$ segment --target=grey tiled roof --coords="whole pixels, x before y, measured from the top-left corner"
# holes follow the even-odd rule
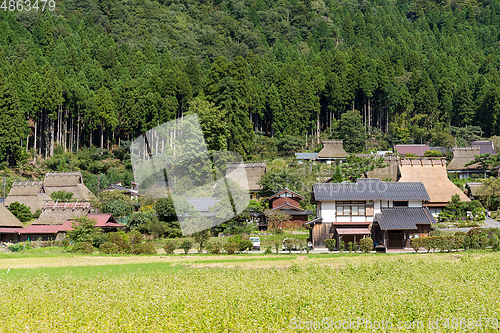
[[[429,196],[424,186],[421,182],[383,182],[377,178],[359,178],[356,183],[325,183],[313,185],[313,191],[314,199],[318,201],[327,200],[430,200]]]
[[[318,153],[295,153],[295,157],[300,160],[316,160],[318,156]]]
[[[417,224],[431,224],[436,222],[432,215],[429,211],[427,207],[419,207],[417,208],[382,208],[380,213],[375,215],[375,222],[376,220],[382,230],[400,230],[402,229],[413,230],[417,229]]]

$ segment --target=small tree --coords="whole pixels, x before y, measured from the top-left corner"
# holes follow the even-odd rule
[[[359,245],[363,253],[367,253],[372,251],[373,247],[373,242],[372,238],[367,237],[360,240]]]
[[[27,222],[33,219],[33,215],[31,213],[30,208],[23,204],[16,201],[16,202],[11,203],[8,208],[11,213],[20,221],[23,222]]]
[[[282,227],[284,222],[291,220],[291,216],[279,210],[267,210],[263,212],[265,216],[266,216],[268,224],[268,230],[272,231],[275,234],[282,232]]]
[[[180,248],[183,249],[185,254],[188,254],[192,247],[193,243],[190,241],[186,239],[181,243]]]
[[[53,192],[50,196],[54,201],[71,201],[74,193],[65,191],[64,190],[60,190],[60,191]]]
[[[334,239],[326,239],[325,241],[325,245],[329,251],[330,252],[334,251],[336,246],[336,240]]]
[[[211,230],[209,229],[205,229],[205,230],[194,233],[193,236],[195,241],[198,245],[198,253],[202,253],[209,241],[211,236]]]
[[[97,221],[89,218],[85,216],[75,217],[72,223],[73,230],[68,231],[67,235],[74,243],[87,242],[93,244],[95,239],[100,238],[102,233],[102,229],[94,227]]]
[[[292,248],[293,250],[296,246],[296,240],[292,238],[289,238],[285,240],[283,244],[285,248],[285,249],[289,251],[289,254],[291,254]]]
[[[165,245],[164,246],[164,250],[166,254],[173,254],[175,249],[177,248],[175,243],[172,241],[167,241]]]

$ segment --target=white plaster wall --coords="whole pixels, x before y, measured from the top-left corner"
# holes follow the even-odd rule
[[[393,201],[389,201],[389,208],[393,208]]]
[[[350,222],[351,218],[350,220],[350,216],[338,216],[337,218],[337,222]]]
[[[321,210],[320,214],[323,219],[323,222],[335,222],[335,213],[336,215],[335,201],[325,201],[321,202]]]
[[[355,222],[365,222],[365,216],[352,216],[352,221]]]
[[[422,207],[422,201],[412,200],[408,202],[408,207]]]
[[[381,211],[381,204],[380,200],[375,200],[374,203],[374,214],[380,213]]]

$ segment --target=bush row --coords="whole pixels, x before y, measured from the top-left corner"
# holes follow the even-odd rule
[[[410,245],[416,252],[421,248],[425,248],[427,252],[434,251],[447,252],[462,249],[485,249],[490,246],[495,251],[500,251],[500,229],[496,228],[483,229],[481,228],[472,228],[466,233],[462,232],[458,232],[451,236],[435,236],[410,239]]]

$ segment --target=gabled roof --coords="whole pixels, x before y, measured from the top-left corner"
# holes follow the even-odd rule
[[[21,230],[19,230],[19,234],[56,234],[60,232],[64,232],[68,230],[68,223],[63,223],[65,224],[49,225],[40,225],[32,224]],[[71,227],[70,223],[69,227]]]
[[[334,141],[322,141],[322,142],[324,146],[317,156],[318,160],[319,159],[344,158],[350,155],[344,150],[343,145],[343,141],[341,140],[338,140]]]
[[[267,168],[265,162],[249,162],[247,163],[228,163],[226,170],[226,176],[234,181],[244,188],[248,187],[249,191],[258,191],[262,188],[258,183],[262,175],[266,174]]]
[[[424,156],[425,152],[430,150],[430,149],[429,145],[425,144],[410,144],[406,145],[394,145],[394,149],[398,151],[396,152],[402,155],[409,154],[413,154],[417,156]]]
[[[492,141],[474,141],[470,143],[472,147],[479,147],[480,149],[480,154],[484,154],[488,153],[494,155],[492,154],[496,154],[495,148],[494,145]]]
[[[456,186],[448,179],[448,175],[444,158],[435,159],[431,158],[424,158],[420,159],[404,159],[400,161],[400,165],[401,177],[399,182],[414,182],[418,181],[423,183],[430,197],[429,204],[435,203],[444,206],[450,201],[453,195],[457,194],[460,196],[460,200],[469,202],[471,200]]]
[[[268,201],[269,200],[277,196],[278,196],[283,193],[289,193],[296,197],[300,197],[298,198],[304,199],[304,197],[297,193],[292,191],[287,188],[286,188],[282,190],[269,197],[268,196]]]
[[[447,169],[448,171],[461,170],[482,170],[481,166],[477,163],[465,167],[465,164],[472,162],[475,158],[475,156],[480,155],[480,147],[466,147],[464,148],[453,148],[453,157],[452,161],[448,164]]]
[[[90,213],[90,203],[84,202],[63,202],[59,203],[47,203],[43,205],[41,216],[31,225],[61,225],[65,222],[75,217],[84,216]]]
[[[96,227],[106,228],[110,227],[114,227],[121,228],[126,226],[120,224],[116,222],[115,218],[109,213],[105,213],[107,214],[88,214],[87,216],[88,218],[96,220]]]
[[[286,203],[282,205],[273,209],[272,210],[272,211],[279,210],[289,215],[310,215],[314,214],[312,212],[308,210],[304,210],[300,208],[289,204],[290,203]]]
[[[45,193],[44,185],[43,181],[14,181],[14,182],[9,192],[8,196],[36,196],[40,193]]]
[[[62,173],[47,173],[44,180],[45,186],[49,187],[58,186],[75,186],[79,184],[83,184],[82,176],[80,172],[64,172]]]
[[[307,222],[303,223],[303,226],[307,226],[314,225],[317,223],[321,223],[322,222],[322,218],[320,216],[318,219],[318,217],[314,219]]]
[[[417,229],[417,224],[430,224],[437,223],[427,207],[409,208],[404,208],[381,208],[381,213],[376,214],[374,219],[379,225],[382,230],[413,230]]]
[[[430,200],[429,195],[421,182],[383,182],[379,179],[375,178],[360,178],[354,183],[326,183],[313,185],[313,192],[314,200],[320,201],[329,200],[416,200]]]
[[[0,205],[0,227],[24,227],[23,223],[18,220],[7,208],[2,205]]]

